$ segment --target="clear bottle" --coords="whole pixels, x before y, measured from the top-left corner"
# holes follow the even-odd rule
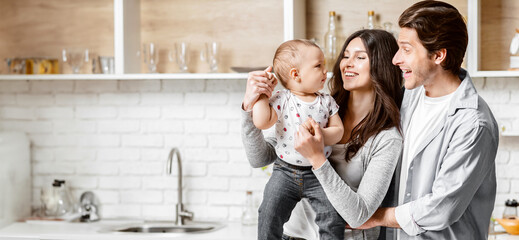
[[[385,30],[390,33],[396,38],[394,39],[398,39],[398,34],[394,31],[392,29],[393,24],[390,22],[386,22],[382,25],[384,26],[384,30]]]
[[[253,225],[257,223],[257,212],[254,207],[252,191],[247,191],[246,194],[246,199],[243,211],[241,220],[243,225]]]
[[[496,230],[495,232],[496,221],[493,216],[492,218],[491,216],[489,223],[488,240],[495,240],[496,238]]]
[[[49,216],[56,217],[60,217],[72,212],[74,209],[74,203],[70,194],[65,184],[65,180],[61,180],[55,179],[53,183],[51,188],[46,189],[42,191],[42,199],[44,210],[44,215]]]
[[[325,35],[324,38],[324,52],[326,65],[326,69],[329,71],[333,70],[334,61],[337,56],[337,48],[338,34],[336,14],[335,11],[330,11],[329,14],[328,30]]]
[[[73,202],[71,198],[71,196],[66,186],[65,181],[66,180],[55,180],[54,184],[53,185],[55,192],[58,208],[57,206],[56,216],[62,216],[72,212],[74,205],[73,207]]]
[[[519,28],[517,28],[516,31],[515,35],[512,40],[511,42],[510,49],[510,70],[519,70]]]
[[[517,210],[518,202],[515,200],[517,199],[508,199],[505,203],[505,208],[503,214],[503,218],[506,219],[515,219],[518,217],[517,214]]]
[[[368,11],[368,16],[367,27],[365,28],[370,29],[375,29],[374,20],[374,11],[372,10],[370,11]]]

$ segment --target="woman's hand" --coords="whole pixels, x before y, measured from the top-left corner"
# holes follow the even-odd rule
[[[295,148],[301,155],[309,160],[312,165],[314,169],[318,169],[325,163],[326,159],[324,153],[324,142],[321,130],[319,125],[310,117],[305,123],[299,126],[299,131],[295,133]],[[309,132],[314,131],[313,135]],[[308,126],[310,126],[308,130]]]
[[[274,89],[277,84],[277,79],[272,72],[272,67],[270,66],[263,71],[256,71],[250,72],[248,76],[246,90],[242,105],[243,110],[247,111],[251,111],[254,105],[259,98],[260,94],[265,94],[269,98],[271,97]]]

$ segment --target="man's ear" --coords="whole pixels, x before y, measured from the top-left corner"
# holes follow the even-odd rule
[[[446,59],[447,54],[447,50],[444,48],[442,48],[434,53],[433,55],[435,63],[439,65],[440,64]]]
[[[291,68],[289,74],[291,79],[292,79],[299,83],[301,80],[299,76],[298,72],[296,68]]]

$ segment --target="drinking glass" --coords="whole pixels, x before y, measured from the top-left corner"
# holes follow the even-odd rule
[[[205,43],[205,47],[201,52],[201,60],[207,62],[209,65],[210,72],[214,73],[218,71],[218,64],[219,52],[220,44],[216,42],[207,42]]]
[[[99,60],[101,68],[101,72],[104,74],[114,74],[114,70],[115,66],[114,57],[108,56],[99,56]]]
[[[67,49],[63,49],[62,52],[62,56],[63,62],[67,62],[71,67],[74,74],[78,74],[83,64],[89,61],[89,50],[86,48],[69,48]]]
[[[186,42],[177,42],[179,43],[175,43],[175,50],[174,48],[175,53],[175,57],[173,57],[173,53],[170,49],[169,54],[169,62],[176,61],[180,71],[183,73],[187,73],[188,72],[189,54],[189,44]]]
[[[144,43],[142,52],[143,52],[144,63],[147,64],[149,74],[150,73],[157,73],[157,65],[159,61],[159,51],[157,45],[157,44],[151,42],[149,43]]]

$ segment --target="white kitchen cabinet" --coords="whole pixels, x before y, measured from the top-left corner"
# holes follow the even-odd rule
[[[472,77],[519,77],[519,71],[508,71],[509,55],[509,50],[510,42],[515,32],[515,28],[519,28],[519,16],[516,11],[519,11],[519,2],[515,0],[505,0],[501,1],[485,0],[468,0],[468,23],[469,43],[467,51],[467,67],[469,72]]]
[[[365,16],[368,10],[375,10],[379,26],[384,22],[392,22],[394,31],[398,31],[397,20],[402,11],[416,1],[409,0],[387,0],[371,4],[363,2],[346,2],[335,0],[314,1],[298,0],[289,0],[277,1],[273,9],[281,9],[275,13],[265,11],[265,15],[274,14],[274,22],[264,23],[264,27],[254,25],[252,30],[248,30],[248,24],[258,21],[263,24],[264,20],[259,20],[245,16],[241,17],[236,8],[244,8],[239,3],[226,0],[212,1],[223,6],[215,11],[229,11],[229,15],[239,15],[234,17],[243,21],[239,31],[252,31],[247,34],[263,31],[268,35],[269,49],[254,48],[259,41],[264,43],[265,39],[250,38],[250,43],[240,43],[232,41],[232,35],[237,33],[222,25],[223,32],[228,31],[231,40],[227,47],[234,47],[245,44],[251,44],[250,49],[242,50],[237,53],[227,52],[225,69],[215,74],[206,73],[198,67],[196,73],[174,73],[175,63],[169,63],[168,69],[159,74],[140,74],[144,69],[140,58],[135,53],[139,50],[142,43],[149,40],[153,37],[162,38],[162,42],[181,40],[191,40],[195,38],[201,41],[201,36],[195,32],[189,32],[181,36],[185,29],[180,27],[181,31],[173,31],[180,26],[168,23],[166,29],[153,19],[148,21],[149,15],[159,15],[165,13],[160,11],[160,4],[171,4],[161,0],[113,0],[97,0],[98,4],[102,1],[104,5],[113,5],[113,22],[108,24],[108,29],[113,24],[113,36],[105,36],[105,43],[113,38],[113,47],[105,46],[101,51],[104,55],[112,53],[115,57],[115,74],[77,74],[41,75],[0,75],[0,80],[121,80],[148,79],[247,79],[247,73],[232,73],[227,67],[236,65],[247,66],[253,59],[264,58],[249,64],[262,65],[268,65],[275,49],[282,41],[297,38],[315,38],[319,43],[326,29],[328,11],[335,10],[341,17],[339,27],[344,31],[340,34],[345,37],[354,31],[362,28],[365,22]],[[491,0],[446,0],[459,9],[468,18],[469,42],[467,53],[467,68],[473,77],[512,77],[519,76],[519,71],[507,71],[503,69],[494,71],[487,71],[483,66],[488,56],[482,56],[482,31],[487,31],[489,24],[481,22],[481,4]],[[175,4],[196,4],[189,9],[194,11],[185,16],[193,16],[192,21],[196,24],[196,17],[210,10],[201,9],[201,13],[196,12],[197,4],[186,1],[176,1]],[[159,5],[157,13],[149,10],[152,4]],[[507,49],[508,42],[501,40],[500,46]],[[258,3],[250,8],[258,7],[263,10],[267,7]],[[514,0],[503,0],[510,5],[517,5]],[[513,15],[511,18],[519,21],[519,17]],[[505,61],[509,58],[501,56],[501,61]],[[107,15],[105,6],[102,14]],[[268,2],[266,6],[271,7],[272,2]],[[219,33],[208,33],[215,36]],[[234,62],[228,59],[239,59]],[[142,21],[147,22],[143,27]],[[284,25],[278,24],[281,20]],[[106,30],[102,33],[106,35]]]
[[[0,57],[33,57],[50,55],[54,58],[59,58],[60,49],[72,45],[94,46],[103,50],[99,55],[115,56],[115,74],[70,74],[48,75],[0,75],[0,80],[37,80],[41,79],[52,80],[100,80],[111,79],[115,80],[150,79],[247,79],[247,73],[232,73],[230,66],[243,67],[265,67],[271,63],[271,56],[263,53],[270,52],[274,53],[275,49],[283,40],[283,14],[283,1],[272,0],[257,2],[225,0],[214,1],[208,0],[195,1],[183,0],[174,1],[158,0],[96,0],[91,3],[79,2],[69,0],[35,1],[24,0],[15,4],[8,2],[1,2],[16,12],[14,16],[3,15],[12,18],[10,23],[0,24],[0,36],[14,36],[20,39],[32,38],[34,47],[22,55],[18,49],[30,49],[27,45],[17,45],[16,41],[12,41],[14,46],[4,46],[0,42],[0,48],[9,50],[0,53]],[[218,72],[213,74],[199,66],[188,73],[178,73],[175,62],[168,62],[168,50],[172,50],[175,41],[196,41],[198,45],[193,47],[197,52],[191,57],[201,65],[201,60],[197,60],[203,43],[211,40],[222,42],[222,62]],[[168,65],[158,74],[140,74],[144,68],[141,58],[137,53],[144,42],[157,41],[161,51],[159,64]],[[56,17],[59,26],[52,28],[53,32],[48,34],[38,32],[40,36],[45,36],[45,41],[40,42],[37,36],[27,37],[31,31],[47,28],[50,24],[37,26],[39,13],[40,19],[44,19],[48,10],[54,11],[54,16],[67,15],[67,17]],[[75,34],[73,30],[67,30],[71,24],[63,23],[72,18],[75,23],[74,15],[82,18],[83,22],[96,22],[95,26],[83,24],[73,39],[54,38],[55,44],[51,36]],[[86,37],[83,32],[88,32],[88,36],[100,34],[111,39],[94,44],[96,37]],[[102,11],[90,11],[92,18],[84,17],[84,7],[95,9],[102,9]],[[51,42],[52,50],[35,51],[39,48],[47,48]],[[0,73],[8,73],[1,64]],[[101,29],[110,29],[108,33],[97,30]],[[29,17],[22,16],[26,13],[33,16]],[[96,15],[103,15],[100,21]],[[82,14],[69,13],[76,11]]]

